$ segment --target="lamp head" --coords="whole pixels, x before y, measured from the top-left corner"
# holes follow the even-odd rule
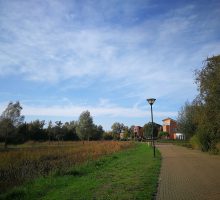
[[[153,105],[156,100],[157,99],[151,98],[147,99],[147,100],[150,105]]]

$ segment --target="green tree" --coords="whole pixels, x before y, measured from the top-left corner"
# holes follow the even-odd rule
[[[54,128],[55,132],[55,137],[58,141],[63,140],[64,136],[64,132],[62,128],[63,123],[60,121],[56,121],[55,124],[56,124]]]
[[[44,129],[45,121],[46,120],[42,120],[36,119],[38,120],[35,120],[29,123],[28,126],[28,130],[30,137],[31,140],[35,140],[37,141],[42,140],[46,140],[47,138],[47,136]]]
[[[50,120],[48,124],[47,131],[48,137],[50,142],[52,140],[54,133],[53,128],[53,124],[51,120]]]
[[[148,122],[150,123],[145,124],[143,128],[144,137],[147,138],[151,138],[152,136],[152,122]],[[156,123],[153,122],[153,136],[156,137],[157,137],[160,130],[160,125]]]
[[[152,127],[150,123],[148,123],[144,125],[143,129],[144,137],[147,138],[151,138],[152,136]]]
[[[7,148],[8,141],[9,135],[10,135],[16,130],[14,129],[18,127],[23,123],[24,119],[24,116],[21,115],[22,106],[20,105],[19,101],[15,102],[16,103],[11,102],[9,103],[6,109],[5,109],[0,117],[0,125],[1,135],[3,136],[4,140],[4,147]]]
[[[113,135],[114,139],[120,139],[120,134],[125,128],[124,124],[122,123],[117,122],[113,123],[113,125],[111,127],[112,131],[114,135],[114,137]]]
[[[124,131],[123,135],[123,139],[127,140],[130,136],[131,138],[131,133],[129,128],[127,127],[129,126],[125,126],[123,131]]]
[[[95,140],[99,140],[103,138],[104,131],[102,126],[100,125],[98,125],[98,126],[94,124],[93,127],[93,131],[91,137],[91,139]]]
[[[129,129],[129,136],[131,139],[134,138],[134,127],[136,126],[132,125]]]
[[[195,103],[195,102],[191,104],[188,102],[186,102],[184,106],[182,106],[180,111],[178,113],[177,121],[178,131],[185,134],[186,139],[189,139],[196,133],[197,127],[198,126],[196,120],[196,113],[198,109],[197,107],[198,107]]]
[[[71,122],[67,122],[64,124],[62,129],[63,129],[65,135],[64,136],[64,140],[77,140],[79,139],[76,133],[77,121],[69,121]]]
[[[89,141],[92,135],[94,126],[93,123],[93,119],[91,115],[90,117],[90,113],[87,109],[87,111],[82,112],[79,117],[78,124],[76,130],[77,134],[80,139],[84,141],[85,140],[87,139]]]
[[[113,140],[113,136],[114,134],[110,131],[106,132],[104,132],[103,136],[104,140]]]
[[[199,95],[196,100],[196,102],[200,107],[197,112],[197,117],[198,127],[197,134],[199,139],[202,146],[202,150],[206,151],[209,150],[215,150],[216,146],[216,143],[220,141],[220,55],[207,58],[202,69],[196,71],[196,82],[198,86]]]

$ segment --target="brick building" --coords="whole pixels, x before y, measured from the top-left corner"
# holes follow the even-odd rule
[[[176,139],[177,127],[177,122],[174,120],[170,118],[167,118],[161,121],[163,121],[163,130],[164,132],[168,132],[169,134],[169,138],[172,139]]]
[[[139,126],[134,126],[134,131],[133,129],[134,133],[134,137],[138,139],[144,138],[143,137],[143,127]]]

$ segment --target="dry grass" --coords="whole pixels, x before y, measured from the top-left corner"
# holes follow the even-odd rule
[[[19,185],[25,181],[30,180],[39,176],[45,176],[56,171],[64,171],[71,167],[75,165],[89,160],[93,160],[98,158],[104,155],[110,154],[130,147],[133,144],[129,142],[103,141],[93,142],[85,142],[85,145],[81,142],[60,142],[62,143],[54,142],[50,143],[46,142],[42,143],[38,143],[30,142],[23,145],[17,146],[12,146],[6,151],[0,151],[0,186],[1,190],[0,193],[5,191],[5,190],[14,186]]]

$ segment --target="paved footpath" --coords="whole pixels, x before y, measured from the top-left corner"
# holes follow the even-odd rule
[[[174,145],[170,144],[160,144],[156,146],[158,147],[162,154],[162,164],[160,177],[159,182],[158,192],[156,198],[158,200],[220,200],[220,156],[209,155],[196,150],[187,149],[187,148]]]

